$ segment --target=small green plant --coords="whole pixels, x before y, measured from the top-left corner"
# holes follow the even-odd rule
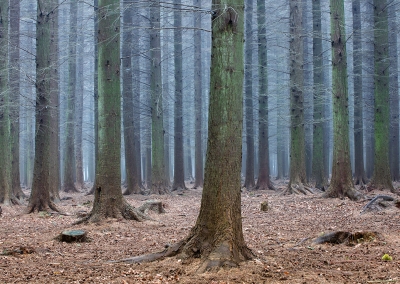
[[[392,261],[393,260],[392,256],[389,255],[389,254],[385,254],[382,256],[382,260],[385,261]]]

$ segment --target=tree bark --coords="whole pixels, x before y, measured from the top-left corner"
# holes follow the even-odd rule
[[[359,199],[362,195],[354,189],[352,178],[350,159],[349,126],[348,94],[347,71],[346,46],[346,41],[344,19],[344,4],[343,0],[330,0],[331,12],[331,31],[332,53],[332,85],[333,107],[333,119],[334,135],[332,176],[330,186],[323,196],[328,197],[348,197],[353,200]]]

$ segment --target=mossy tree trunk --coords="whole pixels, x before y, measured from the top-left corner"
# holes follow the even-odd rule
[[[374,86],[375,110],[374,127],[375,131],[374,136],[375,145],[374,166],[374,170],[372,178],[368,187],[371,189],[388,189],[393,192],[395,191],[392,183],[389,162],[389,101],[389,60],[388,31],[387,0],[374,0],[374,45],[375,49],[374,54],[375,61]]]
[[[9,37],[8,28],[9,18],[8,13],[9,5],[9,1],[2,1],[0,4],[0,150],[1,148],[0,155],[0,203],[3,203],[7,205],[11,205],[12,196],[11,173],[11,137],[10,128],[9,105],[9,99],[10,95],[8,87],[8,35]]]
[[[98,15],[99,22],[98,27],[98,134],[98,151],[96,167],[96,187],[94,192],[95,196],[92,210],[86,217],[78,222],[98,222],[105,218],[121,218],[141,220],[141,214],[127,203],[122,194],[121,189],[121,171],[120,167],[121,151],[121,104],[120,81],[120,33],[119,0],[98,0]]]
[[[137,159],[140,158],[135,151],[134,117],[133,87],[132,68],[132,52],[133,38],[133,33],[132,29],[133,23],[133,16],[132,12],[134,9],[130,1],[123,0],[123,32],[122,59],[122,68],[123,82],[122,86],[123,100],[123,118],[125,153],[125,160],[126,182],[127,188],[123,195],[136,194],[142,193],[141,191],[137,177]]]
[[[175,79],[175,91],[174,114],[174,180],[172,190],[182,189],[186,189],[184,180],[185,176],[184,169],[184,160],[183,137],[183,91],[182,58],[182,29],[178,28],[174,30],[174,57],[175,73],[174,71]],[[181,0],[174,0],[174,27],[182,27]]]
[[[352,177],[350,159],[349,126],[348,94],[347,71],[346,48],[346,43],[344,15],[344,0],[330,0],[331,12],[331,31],[332,53],[332,85],[333,107],[333,126],[334,136],[333,155],[332,176],[329,189],[324,193],[325,197],[348,197],[353,200],[359,199],[360,195],[354,188]]]
[[[313,143],[312,166],[312,176],[315,181],[315,187],[319,189],[323,189],[327,186],[328,182],[325,176],[324,161],[324,127],[325,123],[324,118],[325,99],[326,95],[325,93],[323,65],[322,32],[321,26],[322,22],[321,15],[321,0],[312,0],[313,22],[313,75],[314,85],[313,89],[314,93],[313,102],[314,106],[313,117],[314,124],[313,125]]]
[[[364,168],[364,155],[363,151],[364,147],[363,135],[364,137],[363,124],[363,106],[364,102],[363,97],[362,74],[362,56],[361,33],[361,29],[360,0],[354,0],[352,4],[353,18],[353,59],[354,81],[354,143],[355,147],[354,152],[354,157],[355,161],[354,164],[355,170],[354,179],[354,183],[362,185],[366,184],[366,176]]]
[[[163,115],[162,92],[161,51],[160,28],[160,1],[158,0],[152,2],[150,8],[150,23],[151,21],[150,37],[151,76],[150,81],[151,93],[151,116],[152,120],[151,133],[151,147],[151,155],[149,152],[147,156],[151,156],[151,163],[149,158],[147,165],[151,164],[151,181],[150,193],[155,194],[164,194],[169,192],[169,183],[166,178],[164,159],[164,138]],[[146,174],[150,174],[149,170]]]
[[[259,159],[259,171],[256,188],[264,190],[267,189],[275,189],[270,179],[269,155],[268,118],[268,83],[267,60],[267,42],[265,2],[264,0],[257,0],[258,44],[258,59],[259,67],[258,65],[259,83],[259,147],[258,151]]]
[[[51,131],[52,123],[52,111],[50,107],[52,96],[51,92],[52,68],[58,64],[53,61],[55,57],[51,54],[55,47],[56,41],[52,41],[52,28],[54,28],[54,17],[56,17],[58,2],[57,0],[38,0],[38,7],[42,7],[37,12],[37,16],[36,31],[37,35],[36,42],[37,47],[36,52],[36,121],[35,152],[32,190],[27,209],[27,213],[38,211],[58,210],[50,199],[50,187],[54,185],[51,174],[52,161],[52,135]]]
[[[76,90],[76,63],[77,29],[77,21],[78,5],[77,1],[70,1],[70,22],[68,62],[68,85],[67,106],[65,142],[63,169],[63,191],[68,192],[79,192],[75,186],[75,135],[74,127],[75,123],[75,112]]]

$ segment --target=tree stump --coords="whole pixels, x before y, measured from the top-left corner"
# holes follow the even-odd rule
[[[58,237],[59,241],[64,242],[70,243],[75,242],[86,242],[87,240],[87,234],[85,231],[81,230],[64,230]]]
[[[264,201],[261,203],[260,210],[265,212],[269,210],[270,209],[268,203],[268,201]]]

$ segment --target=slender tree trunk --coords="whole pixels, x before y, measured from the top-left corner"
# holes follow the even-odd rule
[[[389,32],[389,47],[390,69],[389,83],[390,85],[390,120],[389,118],[390,125],[389,156],[390,160],[391,176],[393,181],[400,181],[399,156],[399,94],[398,87],[399,89],[398,78],[398,55],[397,57],[398,47],[397,39],[398,33],[396,11],[396,6],[390,5],[388,8]]]
[[[305,143],[304,120],[304,114],[303,75],[303,51],[302,28],[302,9],[301,0],[290,0],[290,45],[289,49],[290,55],[290,101],[291,131],[290,154],[290,180],[286,194],[298,193],[300,192],[305,193],[303,186],[306,182],[305,155]]]
[[[164,194],[169,192],[168,186],[169,184],[166,178],[164,160],[164,137],[163,118],[162,95],[161,49],[160,30],[160,2],[158,0],[153,2],[150,8],[150,19],[152,28],[150,32],[150,56],[152,60],[151,65],[151,108],[152,126],[151,135],[152,133],[151,153],[152,157],[151,162],[151,186],[150,193],[157,194]]]
[[[387,4],[386,0],[374,0],[374,42],[375,50],[374,54],[375,60],[375,72],[374,77],[375,87],[374,91],[375,103],[375,112],[374,125],[375,133],[374,137],[375,145],[375,157],[374,172],[372,178],[368,187],[371,189],[375,188],[380,189],[388,189],[395,193],[391,178],[389,163],[389,116],[390,112],[389,103],[389,71],[388,36],[388,27]]]
[[[259,80],[259,146],[258,154],[259,156],[259,172],[256,187],[258,189],[275,189],[270,179],[269,143],[268,120],[268,82],[267,59],[267,42],[265,8],[265,0],[257,0],[257,11],[258,33],[258,60],[259,66],[258,68]]]
[[[246,160],[245,180],[244,187],[250,189],[255,186],[254,171],[254,145],[253,100],[253,89],[252,82],[253,78],[252,67],[253,41],[253,15],[253,0],[245,0],[245,47],[245,64],[244,83],[245,101],[244,108],[245,106],[246,138]]]
[[[53,45],[57,43],[51,40],[52,36],[53,19],[57,12],[58,0],[38,0],[38,6],[36,28],[37,37],[36,42],[36,119],[35,155],[32,190],[27,209],[27,213],[38,211],[58,210],[50,199],[50,185],[54,184],[51,174],[52,170],[51,156],[52,152],[51,140],[52,136],[51,131],[52,122],[53,118],[51,117],[52,111],[48,106],[51,105],[51,83],[52,75],[51,68],[57,65],[57,62],[51,62],[54,58],[51,54],[51,50],[55,50]]]
[[[69,62],[68,67],[68,85],[67,106],[66,129],[64,156],[63,177],[63,191],[68,192],[79,192],[75,186],[75,156],[75,134],[74,130],[75,118],[76,85],[76,63],[77,29],[77,16],[78,8],[77,1],[70,1],[70,21],[69,44],[69,49],[68,58]]]
[[[332,177],[329,189],[325,193],[325,197],[342,197],[346,196],[353,200],[359,199],[361,194],[354,189],[352,178],[350,158],[349,125],[348,94],[347,71],[346,46],[346,40],[344,20],[344,0],[330,0],[331,12],[331,31],[332,53],[332,85],[333,107],[333,118],[334,136]]]
[[[175,76],[175,96],[174,119],[174,180],[172,190],[182,189],[186,189],[184,178],[184,167],[183,134],[183,94],[182,61],[182,30],[179,28],[174,30],[174,54]],[[174,6],[175,10],[174,15],[174,27],[182,27],[182,18],[180,9],[181,7],[181,0],[174,0]]]
[[[125,153],[125,162],[126,180],[127,188],[123,195],[136,194],[141,192],[137,178],[137,154],[134,147],[135,146],[134,119],[133,120],[134,112],[132,73],[132,48],[131,48],[133,41],[132,27],[133,25],[132,12],[134,9],[130,1],[123,0],[123,32],[122,59],[122,69],[123,82],[122,86],[123,98],[123,121],[124,131]]]
[[[361,29],[360,0],[353,0],[352,6],[353,16],[353,62],[354,84],[354,126],[355,166],[355,184],[366,185],[366,177],[364,169],[364,155],[363,151],[364,147],[363,134],[363,104],[364,102],[363,97],[362,74],[362,57],[361,34]]]

